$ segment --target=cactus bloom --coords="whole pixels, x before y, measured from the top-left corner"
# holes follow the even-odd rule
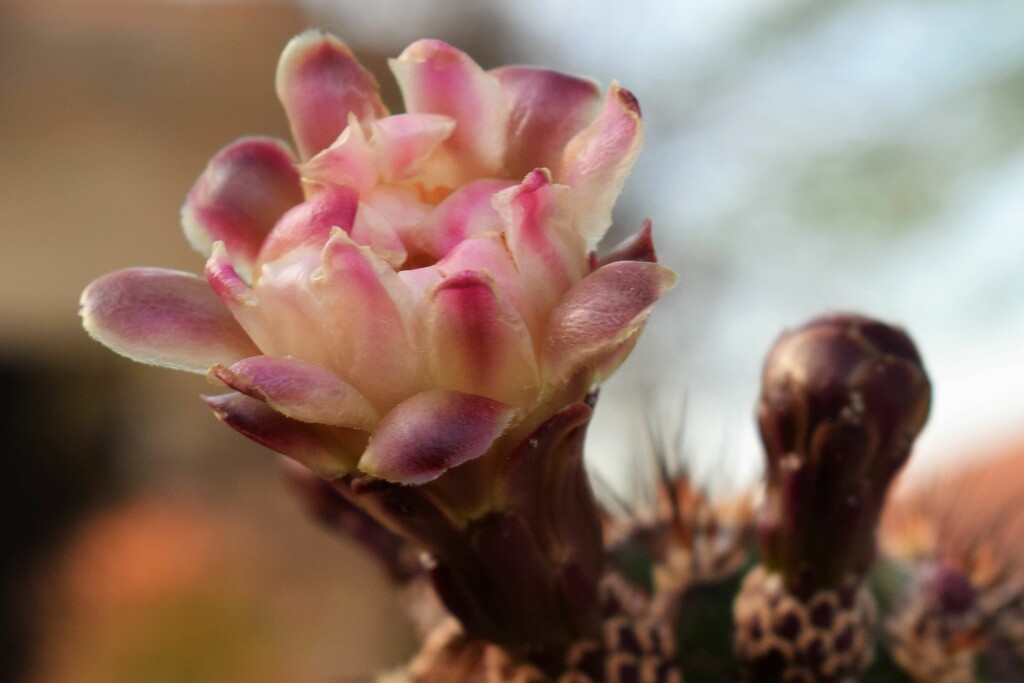
[[[181,214],[186,237],[207,259],[204,277],[168,270],[132,267],[93,281],[81,297],[85,328],[99,341],[134,360],[204,373],[233,392],[206,399],[218,416],[237,430],[331,478],[358,470],[395,483],[420,484],[487,452],[499,436],[522,424],[530,428],[581,397],[624,358],[658,297],[674,283],[671,271],[655,263],[647,231],[599,264],[593,248],[611,223],[611,207],[640,148],[643,126],[632,94],[614,83],[603,96],[591,81],[540,69],[514,66],[486,72],[463,53],[441,42],[423,39],[390,62],[405,99],[406,113],[389,115],[378,94],[377,83],[337,38],[311,31],[292,39],[279,61],[276,85],[294,135],[297,157],[284,142],[263,138],[242,138],[216,154],[189,194]]]

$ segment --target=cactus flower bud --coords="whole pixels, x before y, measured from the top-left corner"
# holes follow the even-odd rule
[[[875,607],[862,582],[875,557],[875,532],[890,483],[907,459],[914,439],[924,424],[930,405],[930,385],[915,347],[904,332],[876,321],[854,315],[829,315],[781,335],[766,360],[758,416],[768,464],[766,499],[758,522],[763,563],[749,574],[735,603],[737,654],[755,681],[846,680],[869,662]]]

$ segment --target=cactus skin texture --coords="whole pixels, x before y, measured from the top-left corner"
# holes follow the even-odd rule
[[[871,660],[876,607],[863,581],[876,555],[875,533],[890,482],[909,457],[911,445],[929,415],[931,387],[914,343],[901,330],[858,315],[827,315],[781,335],[770,352],[764,368],[758,419],[768,463],[766,497],[757,523],[762,562],[749,573],[734,604],[736,655],[749,681],[851,681]]]

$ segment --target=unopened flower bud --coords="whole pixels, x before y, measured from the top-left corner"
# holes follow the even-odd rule
[[[748,574],[734,604],[736,654],[749,679],[759,683],[850,680],[870,662],[876,607],[862,580],[874,560],[877,522],[890,484],[909,456],[911,445],[928,415],[931,387],[913,343],[904,332],[871,319],[852,315],[823,316],[779,337],[765,364],[758,417],[767,457],[767,495],[758,521],[762,563]]]

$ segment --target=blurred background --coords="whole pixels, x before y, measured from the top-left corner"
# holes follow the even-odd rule
[[[590,442],[592,464],[614,483],[625,481],[645,419],[653,415],[682,432],[696,470],[709,486],[728,490],[754,481],[761,465],[751,417],[761,358],[779,331],[824,310],[857,310],[900,323],[915,335],[936,385],[932,418],[904,483],[908,491],[983,465],[999,475],[982,479],[986,495],[1024,490],[1024,5],[1017,0],[727,0],[718,2],[521,0],[515,2],[306,0],[300,3],[180,0],[2,0],[0,10],[0,432],[3,442],[3,571],[1,680],[43,682],[344,681],[402,661],[413,644],[399,596],[357,549],[317,528],[287,491],[274,458],[217,423],[196,396],[207,389],[204,379],[135,365],[87,340],[76,315],[79,291],[95,276],[133,264],[200,270],[177,225],[179,204],[210,155],[241,134],[288,135],[272,89],[276,57],[288,38],[311,24],[335,31],[376,72],[390,106],[401,108],[385,61],[420,36],[440,37],[472,54],[485,68],[515,62],[548,66],[628,86],[643,104],[648,143],[618,207],[613,242],[652,216],[661,259],[680,273],[680,286],[661,303],[633,357],[605,388]]]

